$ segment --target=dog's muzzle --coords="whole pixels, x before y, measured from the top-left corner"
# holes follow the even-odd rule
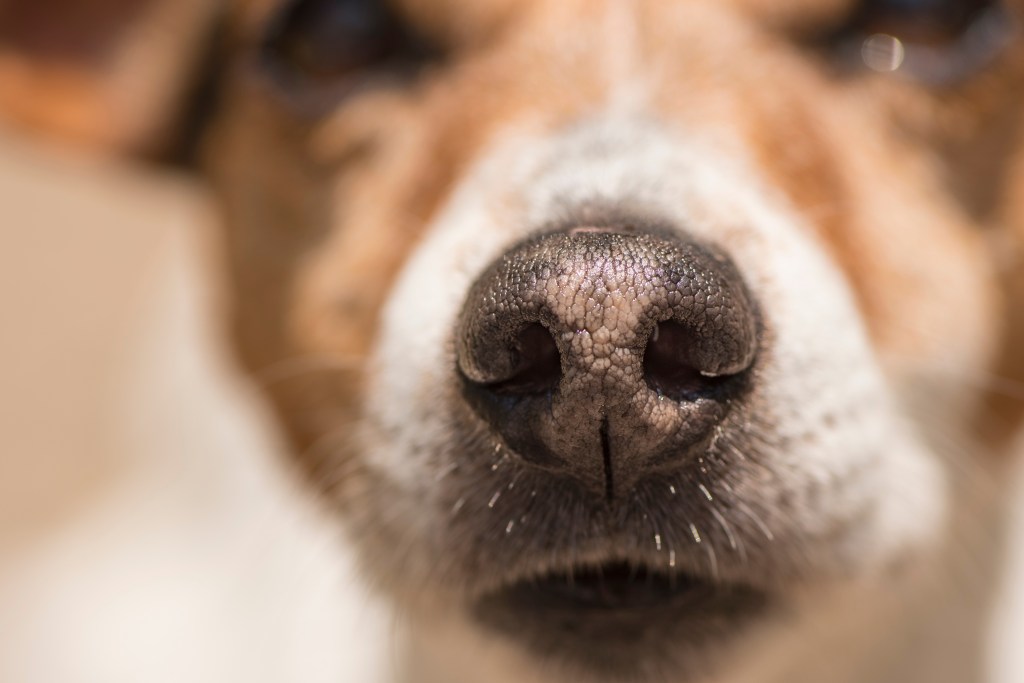
[[[638,481],[652,473],[673,469],[704,451],[733,401],[749,387],[761,332],[756,306],[733,263],[717,250],[670,233],[641,233],[629,228],[578,228],[536,236],[512,248],[494,262],[472,286],[459,320],[456,339],[458,369],[467,401],[512,452],[529,464],[572,476],[609,504],[626,495]]]

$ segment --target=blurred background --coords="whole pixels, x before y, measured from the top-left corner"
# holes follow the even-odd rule
[[[371,599],[358,591],[335,530],[303,496],[258,393],[239,373],[224,338],[226,295],[221,285],[216,214],[194,166],[193,109],[203,105],[219,5],[209,0],[0,0],[0,573],[0,681],[7,683],[186,681],[374,681],[377,654],[353,647],[353,633],[388,627]]]
[[[225,339],[223,320],[231,299],[222,284],[216,212],[195,164],[200,118],[215,85],[219,4],[211,0],[0,0],[0,645],[0,683],[180,681],[375,681],[388,654],[355,647],[353,635],[379,629],[386,644],[397,629],[374,600],[359,590],[337,531],[302,494],[302,483],[284,464],[283,445],[256,386],[239,373]],[[1024,683],[1024,542],[1010,549],[1012,564],[991,629],[989,658],[996,683]],[[1024,530],[1023,504],[1014,516]]]

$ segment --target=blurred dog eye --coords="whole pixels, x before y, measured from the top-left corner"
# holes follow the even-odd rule
[[[822,42],[840,67],[845,70],[865,68],[880,72],[896,72],[928,85],[953,85],[968,78],[993,62],[1018,35],[1018,24],[1002,3],[994,0],[862,0],[840,25],[827,32]]]
[[[432,57],[433,52],[424,40],[418,36],[381,0],[299,0],[287,4],[271,22],[261,47],[261,58],[280,78],[303,85],[323,86],[339,84],[369,71],[403,71]]]

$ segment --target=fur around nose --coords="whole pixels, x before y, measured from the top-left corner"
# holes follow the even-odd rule
[[[470,290],[457,329],[458,366],[470,404],[519,456],[532,463],[570,473],[612,499],[649,471],[677,465],[725,417],[730,397],[754,359],[758,342],[758,321],[753,303],[732,261],[713,249],[670,235],[640,234],[610,229],[578,229],[535,237],[511,249],[488,268]]]

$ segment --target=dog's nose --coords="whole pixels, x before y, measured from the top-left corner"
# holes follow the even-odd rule
[[[717,250],[672,235],[638,234],[625,230],[579,228],[535,237],[513,248],[490,266],[471,288],[456,330],[458,364],[467,401],[517,455],[541,467],[569,473],[611,500],[652,472],[678,467],[706,443],[748,381],[758,346],[759,326],[755,305],[734,264]]]

